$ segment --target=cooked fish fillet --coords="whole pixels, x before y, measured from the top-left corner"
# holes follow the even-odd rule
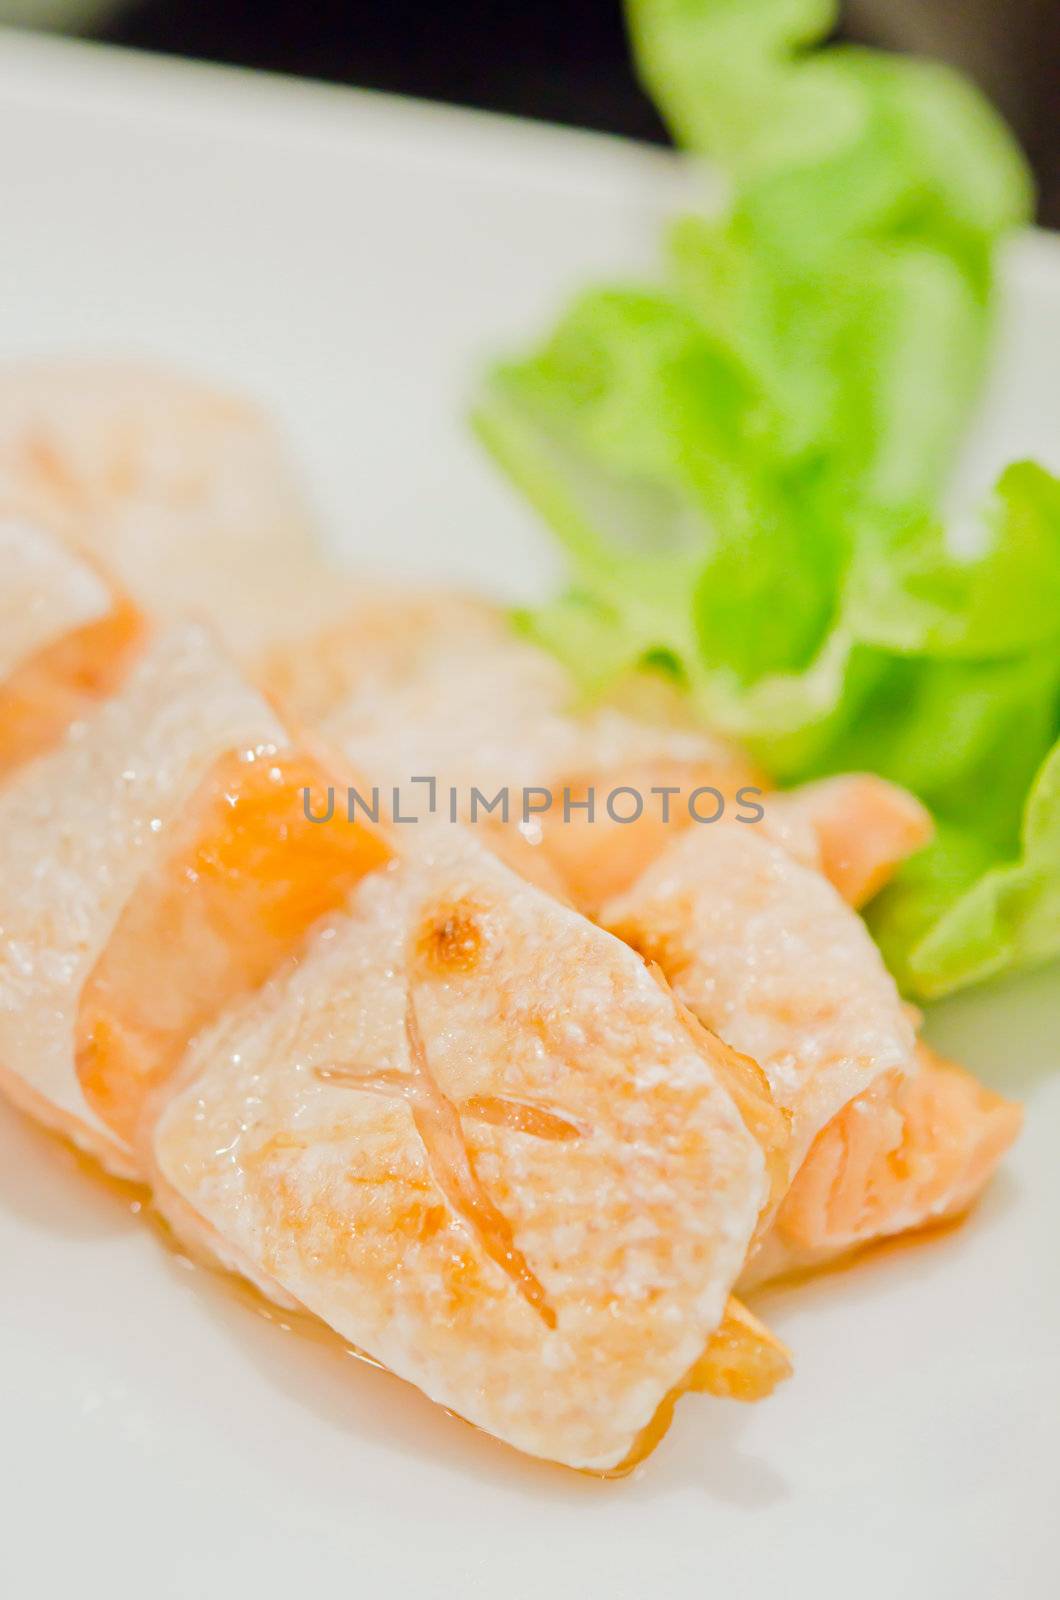
[[[51,533],[22,518],[0,515],[0,683],[11,675],[22,663],[70,632],[106,618],[112,607],[111,592],[104,580]]]
[[[815,1265],[879,1237],[915,1227],[968,1206],[1019,1129],[1019,1111],[952,1066],[943,1069],[915,1041],[913,1023],[863,924],[832,884],[761,829],[724,824],[691,832],[669,847],[629,892],[605,908],[605,924],[661,966],[679,996],[705,1025],[762,1064],[776,1099],[793,1116],[789,1188],[742,1281],[751,1284],[798,1266]]]
[[[74,1069],[74,1033],[81,987],[108,941],[129,894],[165,842],[166,831],[213,763],[230,749],[272,749],[282,732],[274,715],[200,628],[189,626],[169,631],[150,648],[122,691],[87,720],[74,726],[59,747],[15,773],[0,791],[0,1083],[11,1098],[125,1175],[137,1167],[125,1142],[114,1135],[85,1103]]]
[[[411,772],[435,772],[440,783],[475,784],[487,795],[506,783],[514,788],[553,780],[558,775],[659,755],[692,763],[729,754],[725,746],[702,732],[636,719],[610,707],[584,718],[571,712],[572,686],[560,663],[512,632],[505,616],[489,604],[459,595],[433,591],[417,596],[374,593],[333,627],[273,653],[266,665],[265,683],[299,720],[317,725],[334,744],[364,752],[363,764],[380,782],[407,781]]]
[[[424,813],[429,791],[410,782],[417,775],[433,776],[438,810],[449,815],[451,788],[457,791],[457,813],[496,837],[501,821],[484,807],[502,789],[509,791],[509,828],[541,851],[578,906],[592,914],[605,899],[629,883],[689,817],[686,797],[701,784],[719,787],[729,797],[757,776],[747,760],[711,735],[682,721],[661,684],[629,687],[624,703],[579,710],[569,677],[557,661],[515,633],[497,608],[458,595],[430,592],[417,596],[371,594],[337,623],[272,651],[263,668],[266,685],[297,720],[317,727],[380,785],[384,798],[398,785],[404,814]],[[635,823],[608,815],[606,799],[621,784],[649,797]],[[648,796],[651,785],[671,785],[683,792],[680,802]],[[530,816],[522,816],[522,795],[537,789]],[[583,805],[591,786],[596,813],[590,821]],[[614,807],[628,817],[629,796]],[[570,796],[569,820],[564,820],[565,793]]]
[[[604,924],[659,965],[677,993],[703,1023],[758,1062],[767,1075],[776,1098],[792,1115],[792,1160],[796,1169],[823,1125],[882,1072],[915,1073],[915,1033],[877,949],[860,919],[819,872],[802,864],[754,826],[722,823],[685,832],[648,870],[631,890],[605,907]]]
[[[620,703],[589,709],[576,707],[570,678],[556,659],[517,635],[496,608],[463,596],[429,591],[412,598],[383,591],[364,596],[337,621],[274,648],[263,664],[265,683],[298,720],[317,727],[388,787],[399,784],[405,812],[427,804],[427,790],[409,783],[414,774],[433,774],[443,810],[454,785],[466,816],[472,785],[487,800],[507,786],[515,824],[522,790],[538,788],[553,795],[552,806],[520,829],[521,838],[537,844],[559,886],[590,915],[632,883],[678,832],[692,823],[687,799],[700,785],[720,789],[730,808],[743,792],[761,799],[764,781],[745,758],[680,715],[661,682],[646,677],[623,685]],[[800,859],[826,873],[851,903],[862,904],[930,835],[930,816],[910,794],[869,773],[824,780],[765,800],[767,830]],[[496,839],[498,829],[479,801],[479,825]],[[632,823],[625,819],[636,804],[629,791],[644,798],[644,813]],[[621,786],[627,793],[609,813],[606,797]],[[596,811],[590,822],[584,804],[591,789]],[[572,801],[569,820],[562,820],[565,791]],[[700,815],[716,803],[700,799]]]
[[[62,536],[97,559],[140,606],[163,619],[203,618],[243,659],[255,654],[290,613],[293,595],[319,564],[308,511],[283,447],[270,424],[252,405],[185,378],[146,364],[67,360],[16,363],[0,369],[0,500],[52,525]]]
[[[912,1078],[885,1072],[826,1125],[818,1136],[780,1208],[773,1227],[744,1280],[748,1284],[822,1264],[880,1239],[945,1221],[966,1211],[983,1189],[1022,1127],[1022,1108],[982,1086],[967,1071],[919,1045],[919,1072]]]
[[[267,759],[248,760],[244,750],[230,751],[214,764],[167,831],[166,844],[139,879],[81,992],[75,1039],[77,1072],[88,1103],[130,1147],[150,1135],[154,1101],[179,1066],[192,1036],[241,995],[255,991],[283,962],[298,958],[304,938],[320,918],[341,908],[360,879],[390,859],[391,849],[380,830],[339,815],[319,824],[334,788],[328,761],[286,742],[272,746]]]
[[[818,868],[838,890],[848,905],[862,906],[888,882],[900,865],[929,842],[934,828],[929,811],[906,790],[873,774],[852,772],[772,795],[764,802],[766,830],[799,859]]]
[[[93,713],[99,703],[119,690],[146,644],[149,628],[139,610],[54,534],[24,522],[9,520],[0,524],[0,782],[24,763],[52,748],[75,722]]]
[[[687,1377],[722,1318],[768,1190],[764,1158],[704,1050],[697,1046],[669,996],[629,949],[510,872],[461,829],[425,829],[394,864],[363,879],[345,915],[323,928],[303,960],[196,1040],[152,1139],[157,1193],[183,1226],[196,1214],[240,1259],[377,1359],[484,1429],[530,1453],[591,1470],[613,1469],[630,1455],[659,1408]]]

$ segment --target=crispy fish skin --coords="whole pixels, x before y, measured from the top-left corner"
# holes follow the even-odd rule
[[[195,1213],[244,1261],[369,1354],[472,1422],[527,1452],[588,1470],[607,1471],[627,1460],[665,1398],[682,1385],[720,1323],[769,1189],[763,1153],[666,992],[633,953],[572,911],[517,877],[461,830],[425,830],[400,859],[362,882],[344,915],[322,929],[304,960],[197,1039],[153,1133],[153,1177],[160,1204]]]
[[[137,1158],[87,1106],[75,1073],[74,1036],[81,987],[108,940],[124,904],[163,843],[167,828],[219,755],[232,749],[272,749],[283,734],[273,713],[201,629],[190,625],[163,634],[148,650],[121,691],[88,720],[73,727],[59,746],[15,773],[0,791],[0,1081],[9,1097],[125,1177],[138,1174]]]

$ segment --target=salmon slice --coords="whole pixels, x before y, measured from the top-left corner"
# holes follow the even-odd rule
[[[640,742],[631,733],[628,752],[612,766],[579,767],[576,774],[559,772],[551,786],[556,797],[555,812],[542,823],[542,847],[561,877],[572,899],[588,916],[598,917],[601,907],[632,884],[676,835],[693,826],[689,802],[713,815],[720,801],[731,811],[745,792],[762,793],[751,766],[720,752],[700,759],[665,754],[665,735],[660,735],[660,750],[646,759],[638,757],[634,746]],[[590,748],[598,717],[586,725],[586,739]],[[565,797],[569,797],[569,811],[564,812]],[[585,810],[591,794],[593,810]]]
[[[17,521],[0,522],[0,572],[4,597],[0,605],[0,778],[57,743],[69,727],[120,687],[146,642],[147,628],[135,606],[114,592],[84,561],[68,552],[56,538],[39,529]]]
[[[291,586],[309,585],[320,564],[306,502],[275,430],[254,406],[178,375],[146,365],[71,360],[15,363],[0,370],[0,499],[46,522],[110,573],[138,606],[165,620],[204,619],[244,661],[255,656],[290,611]],[[316,584],[326,593],[331,579]]]
[[[851,906],[861,907],[885,886],[900,865],[929,842],[933,832],[932,818],[924,806],[906,790],[873,774],[847,774],[809,784],[794,790],[769,796],[765,804],[768,831],[808,864],[817,866]]]
[[[789,1171],[768,1230],[759,1230],[742,1283],[750,1286],[802,1266],[817,1265],[876,1238],[907,1230],[967,1208],[1019,1130],[1020,1110],[915,1043],[912,1022],[861,921],[820,873],[800,863],[766,833],[733,826],[693,834],[671,847],[630,893],[606,909],[607,925],[659,964],[699,1020],[762,1063],[776,1099],[791,1112],[793,1140]]]
[[[378,585],[348,599],[344,610],[328,625],[304,624],[264,651],[260,679],[293,721],[317,727],[333,716],[340,732],[345,718],[365,724],[365,735],[386,735],[386,724],[374,709],[377,698],[395,691],[410,696],[431,693],[426,677],[444,661],[485,663],[495,658],[505,679],[514,724],[531,724],[563,694],[563,669],[543,654],[522,645],[513,657],[508,648],[512,637],[499,610],[482,600],[448,589],[407,590]],[[492,692],[480,672],[465,675],[467,693],[455,700],[449,711],[460,718],[460,745],[463,751],[472,736],[472,720],[492,704]],[[496,722],[487,710],[480,719],[480,731],[487,740],[495,736]],[[422,709],[411,702],[407,709],[423,722]],[[438,750],[437,727],[432,727],[432,755]],[[408,757],[414,761],[425,752],[411,748]]]
[[[108,585],[88,564],[78,559],[48,530],[23,519],[0,514],[0,683],[4,682],[28,660],[57,643],[70,632],[102,621],[111,612],[113,602]]]
[[[965,1211],[985,1186],[1021,1128],[1022,1108],[983,1087],[968,1072],[920,1045],[921,1073],[912,1079],[885,1073],[822,1129],[777,1216],[772,1268],[774,1272],[817,1264],[877,1239],[948,1219]]]
[[[331,775],[314,756],[284,747],[259,760],[253,750],[225,754],[215,765],[168,836],[167,849],[137,885],[83,989],[75,1036],[77,1071],[87,1102],[126,1145],[135,1146],[147,1103],[180,1062],[193,1035],[230,1002],[260,985],[297,947],[310,926],[340,907],[361,877],[383,865],[391,853],[378,830],[340,818],[324,824],[310,820],[326,814]]]
[[[153,1180],[162,1209],[198,1218],[238,1259],[367,1353],[470,1421],[526,1452],[595,1472],[628,1466],[685,1382],[766,1392],[765,1367],[784,1375],[766,1330],[725,1331],[706,1365],[700,1360],[725,1322],[730,1292],[769,1192],[765,1161],[708,1053],[698,1047],[668,992],[629,949],[507,869],[464,829],[422,827],[388,869],[365,876],[345,911],[319,927],[303,957],[195,1039],[153,1127]]]
[[[882,1072],[916,1072],[915,1036],[896,989],[862,921],[819,872],[800,863],[758,827],[723,823],[686,832],[643,874],[633,889],[604,908],[604,925],[659,965],[679,997],[705,1026],[762,1066],[776,1100],[791,1116],[790,1180],[822,1127]]]
[[[96,705],[118,691],[146,643],[148,628],[139,611],[128,601],[119,600],[106,618],[78,629],[30,659],[0,687],[0,779],[18,766],[53,747],[72,724],[88,715]]]
[[[223,753],[240,748],[265,761],[285,738],[275,715],[200,629],[190,626],[167,632],[150,645],[120,692],[70,731],[58,746],[12,775],[0,794],[0,1085],[14,1101],[125,1176],[137,1175],[138,1163],[128,1146],[90,1109],[75,1072],[74,1037],[81,988],[100,957],[135,886],[165,850],[170,827]]]
[[[269,690],[296,720],[314,726],[381,785],[384,802],[397,785],[405,813],[428,809],[432,792],[437,812],[470,822],[499,850],[505,830],[549,860],[549,874],[579,908],[593,915],[603,901],[629,884],[690,817],[687,798],[697,789],[715,787],[732,802],[737,790],[757,781],[745,757],[686,721],[662,684],[646,681],[627,686],[623,702],[587,710],[574,705],[574,687],[560,663],[513,632],[507,618],[493,607],[459,596],[431,592],[411,598],[374,594],[337,624],[273,652],[264,671]],[[505,813],[486,807],[502,791],[509,797]],[[433,792],[411,781],[428,775],[435,779]]]

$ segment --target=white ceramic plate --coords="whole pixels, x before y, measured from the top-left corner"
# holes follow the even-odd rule
[[[71,1157],[5,1109],[0,1115],[0,1591],[15,1597],[311,1596],[317,1593],[678,1600],[730,1593],[746,1600],[1036,1597],[1060,1591],[1056,1467],[1060,1396],[1060,1276],[1054,1220],[1060,1212],[1060,1075],[1050,1078],[1060,1026],[1056,969],[941,1007],[930,1031],[992,1081],[1028,1097],[1028,1131],[981,1210],[964,1230],[769,1297],[768,1315],[797,1353],[797,1379],[755,1410],[689,1398],[662,1448],[630,1481],[607,1484],[522,1460],[446,1416],[405,1386],[258,1317],[211,1275],[187,1270],[117,1198],[76,1171]],[[680,180],[666,155],[587,136],[0,34],[0,356],[41,350],[146,351],[260,395],[288,423],[336,548],[379,567],[450,575],[523,596],[552,582],[549,542],[478,454],[461,421],[461,400],[482,352],[519,339],[585,277],[651,265],[656,223]],[[1013,251],[999,369],[964,480],[983,485],[1004,456],[1034,453],[1060,468],[1060,248],[1031,237]]]

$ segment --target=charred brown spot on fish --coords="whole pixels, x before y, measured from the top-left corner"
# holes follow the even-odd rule
[[[484,910],[469,900],[460,900],[435,907],[424,916],[414,943],[418,970],[441,976],[470,973],[479,965],[487,940]]]

